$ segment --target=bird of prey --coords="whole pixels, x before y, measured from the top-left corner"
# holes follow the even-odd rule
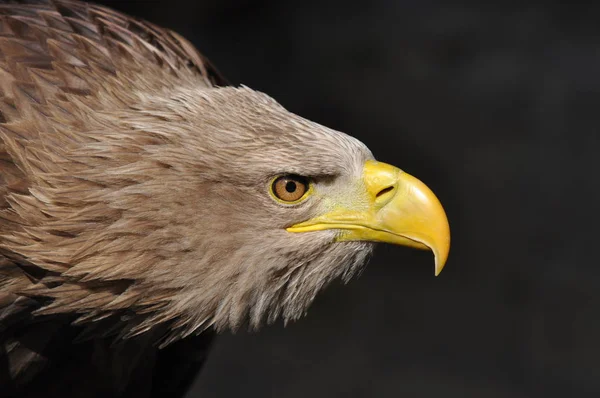
[[[290,113],[269,96],[246,87],[232,87],[190,43],[176,33],[100,6],[69,0],[32,0],[0,4],[0,395],[109,397],[178,396],[203,361],[213,331],[252,327],[281,318],[288,322],[303,315],[319,290],[335,278],[348,279],[360,269],[377,241],[433,250],[436,274],[446,263],[450,242],[448,220],[437,198],[422,182],[393,166],[376,161],[367,147],[356,139]]]

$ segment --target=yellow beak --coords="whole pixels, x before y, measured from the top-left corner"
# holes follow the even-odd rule
[[[363,172],[364,198],[355,198],[356,208],[338,208],[323,215],[287,228],[288,232],[306,232],[330,229],[338,229],[342,231],[338,237],[337,241],[355,241],[359,240],[383,242],[431,250],[435,258],[435,275],[439,274],[445,265],[450,247],[450,232],[447,217],[438,199],[428,187],[416,178],[391,165],[374,161],[366,161]]]

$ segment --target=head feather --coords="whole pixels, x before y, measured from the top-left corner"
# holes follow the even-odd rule
[[[1,65],[0,130],[0,249],[2,298],[28,297],[38,301],[36,315],[75,314],[79,323],[97,322],[118,315],[122,321],[117,331],[122,336],[138,335],[162,324],[169,331],[165,343],[211,326],[237,328],[248,319],[253,326],[282,317],[289,321],[302,315],[319,290],[334,278],[352,276],[364,262],[372,244],[351,242],[333,244],[334,231],[299,236],[285,232],[285,227],[314,215],[319,204],[294,207],[279,206],[267,194],[268,183],[275,175],[293,173],[330,181],[355,179],[371,153],[359,141],[290,113],[270,97],[245,87],[220,87],[225,81],[191,45],[177,34],[101,7],[66,1],[50,1],[42,5],[0,6],[0,19],[6,34],[0,39]]]

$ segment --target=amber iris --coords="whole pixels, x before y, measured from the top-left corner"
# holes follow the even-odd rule
[[[274,180],[272,187],[273,194],[279,199],[285,202],[295,202],[299,200],[304,196],[308,189],[308,180],[304,177],[293,175],[288,175],[282,176]]]

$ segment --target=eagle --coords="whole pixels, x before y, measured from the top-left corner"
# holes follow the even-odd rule
[[[436,275],[442,270],[449,252],[450,235],[447,217],[438,199],[426,185],[395,166],[376,161],[369,149],[356,139],[293,114],[266,95],[244,86],[231,86],[205,57],[178,33],[100,6],[69,0],[32,0],[0,3],[0,391],[1,396],[174,397],[183,393],[203,362],[215,331],[255,328],[282,318],[285,323],[300,318],[322,288],[337,277],[347,281],[362,268],[377,241],[432,250]]]

